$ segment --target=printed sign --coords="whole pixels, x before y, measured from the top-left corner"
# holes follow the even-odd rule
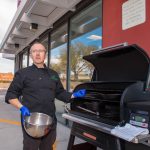
[[[128,0],[127,2],[123,3],[122,8],[122,29],[125,30],[127,29],[143,23],[146,21],[146,6],[145,2],[146,4],[145,0]]]

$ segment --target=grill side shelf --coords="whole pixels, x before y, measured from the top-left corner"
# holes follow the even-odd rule
[[[109,132],[111,132],[111,128],[112,129],[115,127],[104,123],[95,121],[93,120],[78,116],[72,114],[68,114],[64,113],[63,115],[62,113],[62,117],[71,121],[84,125],[88,126],[103,132],[108,134],[112,134]]]
[[[81,124],[86,126],[91,127],[102,132],[112,135],[111,132],[111,130],[116,126],[113,126],[100,122],[89,119],[82,117],[72,114],[68,113],[69,114],[65,113],[61,115],[63,116],[62,117],[71,121]],[[139,143],[143,144],[149,147],[150,147],[150,134],[146,135],[141,135],[134,138],[131,142],[134,143],[138,144]]]

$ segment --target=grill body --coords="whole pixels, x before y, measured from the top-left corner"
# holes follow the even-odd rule
[[[86,89],[87,91],[85,97],[81,98],[75,98],[71,104],[71,110],[69,114],[64,115],[64,117],[74,122],[72,130],[73,135],[78,136],[91,143],[106,150],[115,149],[115,150],[126,149],[130,150],[130,147],[128,143],[111,135],[110,133],[111,129],[120,124],[121,125],[127,122],[131,123],[138,121],[133,119],[135,114],[138,119],[142,116],[146,120],[147,126],[146,126],[149,130],[150,103],[149,76],[150,61],[148,55],[137,45],[134,44],[132,45],[115,47],[107,48],[95,52],[91,55],[85,56],[83,58],[93,64],[95,68],[93,74],[92,81],[80,84],[74,89],[74,92],[81,89]],[[107,146],[112,144],[112,147]]]

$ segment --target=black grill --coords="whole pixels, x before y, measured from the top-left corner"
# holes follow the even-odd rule
[[[72,120],[76,126],[80,125],[84,132],[88,132],[88,128],[93,129],[93,132],[98,131],[97,137],[100,138],[98,135],[102,134],[106,135],[106,139],[106,143],[99,140],[97,140],[97,146],[105,147],[109,150],[111,149],[118,150],[125,148],[125,143],[120,139],[118,145],[118,138],[113,138],[109,131],[117,125],[122,124],[120,123],[130,122],[131,113],[144,112],[146,107],[141,108],[139,102],[146,101],[145,105],[150,106],[149,77],[149,73],[150,63],[148,55],[137,45],[130,45],[126,46],[113,47],[110,49],[106,49],[97,51],[90,55],[82,57],[94,65],[95,69],[93,75],[92,81],[80,84],[74,90],[74,92],[81,89],[86,89],[87,91],[85,98],[75,98],[71,104],[70,118],[65,118]],[[114,143],[114,145],[107,147],[107,143]],[[83,136],[86,142],[88,138]],[[150,108],[148,113],[146,114],[150,115]],[[117,142],[111,142],[115,140]],[[69,119],[72,117],[74,119]]]
[[[85,87],[87,91],[87,93],[85,97],[76,99],[72,102],[71,107],[72,113],[79,112],[82,114],[87,114],[91,117],[96,120],[101,120],[101,118],[108,120],[108,119],[114,122],[120,122],[120,103],[121,97],[123,92],[126,87],[133,83],[134,82],[123,82],[125,83],[116,82],[112,83],[108,82],[89,82],[91,83],[86,83],[82,84],[81,88]],[[78,87],[75,88],[79,89],[80,88],[80,84]]]

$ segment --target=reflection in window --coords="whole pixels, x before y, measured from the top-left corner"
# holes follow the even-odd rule
[[[48,52],[48,37],[46,38],[41,42],[45,47]],[[48,53],[46,53],[45,64],[48,65]]]
[[[67,59],[67,42],[66,44],[67,40],[67,25],[65,25],[63,26],[56,31],[51,35],[51,46],[50,63],[50,67],[58,73],[60,77],[62,83],[65,89],[66,87],[66,75]]]
[[[28,67],[27,66],[27,51],[23,53],[22,60],[22,68]]]
[[[67,29],[67,25],[65,25],[61,27],[54,32],[52,33],[51,38],[51,43],[50,48],[51,46],[50,59],[50,67],[58,73],[62,83],[65,89],[66,87],[66,75],[67,59]],[[56,100],[55,102],[56,106],[56,115],[58,120],[64,124],[66,122],[64,118],[62,118],[62,113],[64,113],[64,103],[60,101]]]
[[[29,54],[29,66],[32,66],[33,62],[31,57],[30,56]]]
[[[102,10],[101,1],[98,1],[90,6],[85,10],[83,11],[78,15],[71,19],[71,27],[70,36],[71,40],[70,53],[70,64],[71,70],[70,74],[71,84],[70,86],[73,90],[75,86],[83,82],[91,80],[91,78],[93,71],[93,66],[89,63],[83,60],[82,57],[89,54],[93,51],[97,49],[101,48],[102,44],[102,23],[101,25],[102,19]]]

